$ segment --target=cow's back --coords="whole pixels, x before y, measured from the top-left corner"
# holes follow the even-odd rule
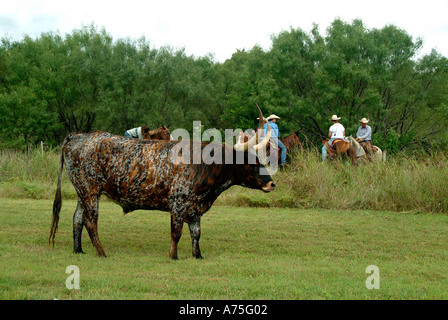
[[[172,143],[161,141],[149,141],[127,138],[100,131],[95,131],[90,133],[74,133],[67,136],[63,146],[64,159],[68,175],[80,197],[98,196],[103,192],[122,206],[125,212],[137,209],[153,209],[168,210],[169,182],[172,178],[168,173],[173,173],[172,164],[167,158]]]

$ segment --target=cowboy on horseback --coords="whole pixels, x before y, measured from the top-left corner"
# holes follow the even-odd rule
[[[271,139],[278,148],[280,148],[281,153],[280,158],[280,166],[283,166],[282,167],[286,165],[286,161],[287,149],[280,139],[279,140],[280,134],[279,129],[277,123],[276,125],[277,119],[281,118],[275,115],[276,114],[272,114],[265,120],[269,121],[269,123],[271,130]],[[267,123],[265,123],[263,129],[264,133],[268,132],[267,131]]]
[[[150,130],[148,126],[143,126],[127,130],[124,134],[125,137],[132,138],[140,139],[163,140],[172,140],[172,137],[168,128],[164,126],[161,127],[153,130]]]
[[[125,137],[141,139],[143,139],[143,135],[148,132],[149,132],[150,129],[146,126],[141,126],[143,127],[138,127],[131,129],[127,130],[124,134]]]
[[[341,117],[337,117],[337,115],[333,115],[331,119],[329,120],[333,122],[333,124],[329,129],[329,133],[328,135],[330,139],[328,142],[329,146],[332,146],[333,141],[337,139],[341,139],[344,140],[345,136],[345,130],[344,126],[338,121],[342,118]],[[322,157],[323,161],[325,161],[327,157],[327,146],[323,144],[322,151]]]
[[[362,118],[360,121],[362,125],[358,128],[357,134],[355,140],[359,142],[366,152],[369,158],[373,155],[371,140],[372,131],[371,127],[366,124],[370,121],[366,118]]]

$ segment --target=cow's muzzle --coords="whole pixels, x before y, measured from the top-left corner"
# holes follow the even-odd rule
[[[268,192],[273,191],[275,189],[275,185],[273,181],[271,181],[267,183],[266,186],[262,187],[262,190],[267,193]]]

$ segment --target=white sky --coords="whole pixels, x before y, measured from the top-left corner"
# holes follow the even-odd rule
[[[19,41],[25,34],[36,38],[43,32],[54,31],[64,35],[91,23],[106,30],[115,39],[128,37],[135,40],[143,36],[156,48],[167,45],[177,49],[184,48],[188,55],[203,56],[211,52],[217,61],[223,62],[239,49],[250,49],[257,44],[268,50],[271,44],[270,37],[292,27],[310,31],[313,23],[318,23],[322,35],[334,19],[338,17],[350,24],[353,19],[360,18],[367,28],[381,28],[388,24],[393,24],[411,34],[414,39],[421,37],[424,41],[422,54],[429,53],[433,48],[448,58],[448,0],[305,0],[156,0],[124,0],[2,0],[0,6],[0,37],[8,36]]]

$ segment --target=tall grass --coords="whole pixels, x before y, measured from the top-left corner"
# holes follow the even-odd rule
[[[0,197],[5,198],[21,198],[50,199],[54,197],[59,166],[60,153],[60,149],[49,149],[43,150],[40,148],[32,148],[25,152],[21,151],[0,149]],[[64,197],[69,198],[75,198],[76,194],[66,174],[63,174],[63,189]]]
[[[267,194],[258,191],[236,186],[229,189],[218,198],[216,204],[255,207],[283,207],[306,208],[389,210],[396,211],[431,212],[448,212],[448,154],[436,153],[424,158],[410,157],[402,155],[389,159],[384,163],[368,163],[356,166],[340,161],[322,163],[318,150],[297,151],[291,158],[290,168],[272,175],[277,187],[275,191]],[[60,150],[54,149],[42,151],[39,147],[26,153],[9,150],[0,150],[0,198],[21,198],[52,199],[55,191],[59,164]],[[63,174],[63,198],[76,199],[76,194],[66,174]]]
[[[408,157],[403,155],[389,159],[384,163],[367,163],[354,166],[347,162],[338,161],[322,163],[320,152],[311,150],[296,153],[292,158],[290,167],[286,171],[276,173],[273,177],[276,184],[276,191],[266,194],[239,187],[235,187],[227,191],[218,199],[218,203],[234,204],[252,206],[340,209],[361,209],[403,211],[426,212],[448,212],[448,158],[446,154],[440,153],[434,154],[424,158]]]

